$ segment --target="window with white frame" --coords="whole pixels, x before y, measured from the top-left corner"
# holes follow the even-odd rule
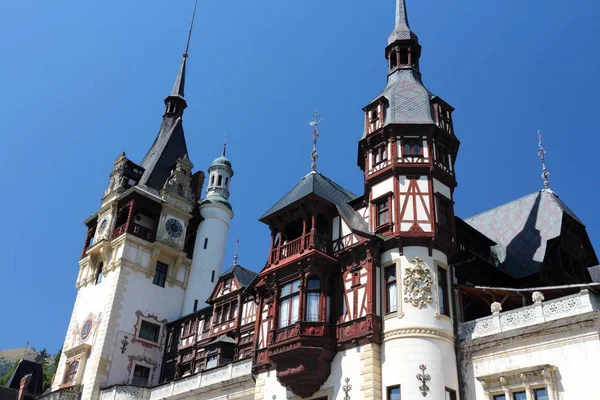
[[[143,387],[148,386],[150,374],[150,368],[142,365],[136,364],[134,370],[132,381],[133,386]]]
[[[480,381],[488,400],[556,400],[555,389],[555,379],[557,368],[551,365],[538,365],[538,366],[522,368],[501,373],[498,373],[476,378]]]
[[[295,280],[285,285],[281,288],[279,304],[279,328],[283,328],[295,323],[299,320],[299,300],[300,280]]]

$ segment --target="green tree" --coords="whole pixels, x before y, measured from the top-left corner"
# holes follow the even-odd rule
[[[0,378],[0,387],[5,387],[12,376],[17,367],[18,362],[14,362],[11,368],[1,377]]]

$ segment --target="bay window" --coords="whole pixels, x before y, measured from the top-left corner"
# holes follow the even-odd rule
[[[279,322],[278,327],[283,328],[295,323],[299,320],[299,300],[300,280],[294,280],[294,281],[285,285],[281,288],[279,306]]]

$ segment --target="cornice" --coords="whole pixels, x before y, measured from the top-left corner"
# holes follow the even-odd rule
[[[410,328],[406,328],[391,330],[393,331],[384,332],[383,336],[384,342],[402,338],[411,337],[426,337],[440,339],[440,338],[454,344],[455,339],[453,335],[439,329],[430,327],[412,327]]]

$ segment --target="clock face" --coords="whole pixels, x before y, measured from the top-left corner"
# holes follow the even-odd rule
[[[108,222],[107,218],[104,218],[101,222],[99,227],[98,229],[98,233],[101,234],[106,230],[108,223]]]
[[[166,221],[165,226],[167,233],[174,238],[177,238],[181,236],[183,232],[183,228],[181,223],[177,220],[173,218],[171,218]]]

